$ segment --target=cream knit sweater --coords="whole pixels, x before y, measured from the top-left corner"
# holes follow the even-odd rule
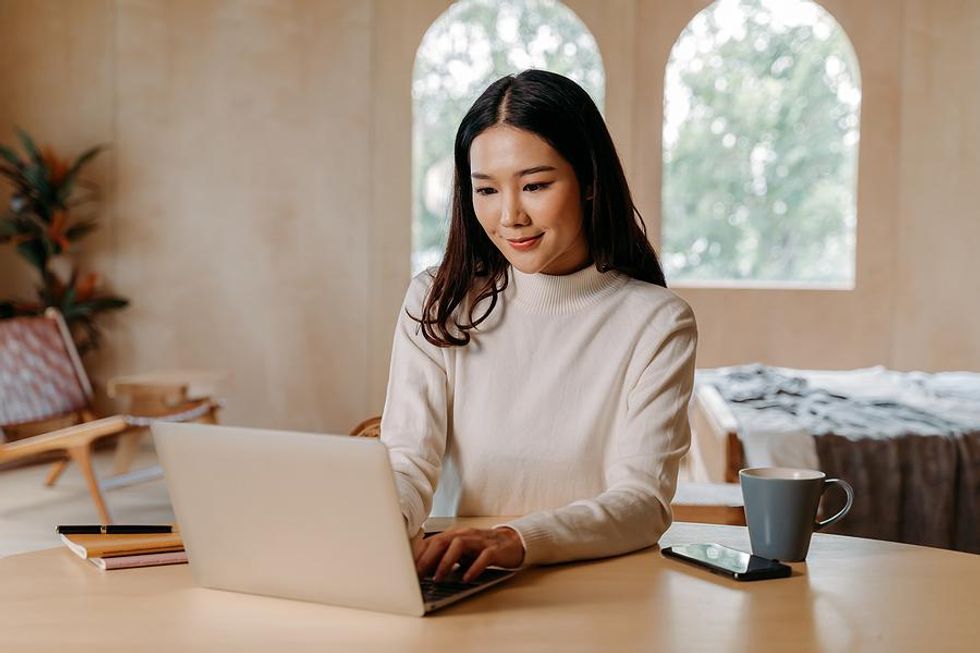
[[[418,274],[409,287],[394,337],[389,381],[381,431],[390,456],[403,513],[410,533],[416,532],[428,515],[492,515],[517,517],[504,522],[518,532],[525,546],[525,564],[551,563],[620,554],[655,544],[671,522],[669,504],[675,489],[679,461],[691,441],[686,407],[692,390],[697,332],[692,309],[672,291],[613,272],[601,273],[593,266],[568,276],[527,275],[510,268],[510,281],[493,312],[465,347],[441,348],[429,344],[405,309],[418,318],[433,271]]]

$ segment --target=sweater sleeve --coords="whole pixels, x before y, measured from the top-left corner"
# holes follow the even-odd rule
[[[594,498],[576,501],[555,510],[537,512],[502,524],[517,531],[525,547],[525,565],[544,564],[616,555],[654,545],[671,523],[670,503],[675,490],[680,459],[690,447],[688,405],[693,385],[697,331],[693,313],[685,303],[679,302],[682,308],[674,313],[658,342],[645,357],[643,371],[627,394],[626,417],[623,429],[614,435],[605,462],[606,490]]]
[[[413,279],[399,314],[394,336],[386,398],[382,416],[381,439],[386,446],[393,471],[402,514],[406,518],[408,533],[413,534],[421,528],[431,508],[433,493],[438,481],[447,438],[448,386],[444,351],[425,340],[418,322],[410,316],[421,317],[424,298],[430,283],[430,273],[426,270]]]

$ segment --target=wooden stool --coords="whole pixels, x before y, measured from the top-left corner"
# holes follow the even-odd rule
[[[178,408],[192,402],[216,396],[219,387],[225,384],[228,374],[223,372],[192,370],[171,371],[113,377],[107,384],[107,397],[122,400],[126,414],[137,417],[161,417],[174,413]],[[112,473],[119,478],[128,473],[137,454],[140,441],[147,428],[137,428],[123,434],[118,438]],[[205,423],[217,424],[217,418],[215,410],[196,420]],[[160,470],[157,466],[151,477],[160,476]]]

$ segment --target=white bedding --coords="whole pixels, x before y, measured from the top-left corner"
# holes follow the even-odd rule
[[[823,389],[835,394],[864,399],[886,399],[900,402],[941,416],[952,421],[980,428],[980,373],[964,372],[925,373],[921,372],[902,372],[876,367],[839,371],[772,368],[776,372],[789,376],[804,378],[811,387]],[[732,407],[740,425],[739,434],[743,446],[746,466],[782,466],[820,469],[813,437],[798,425],[794,417],[777,411]],[[722,373],[732,368],[716,368],[699,371],[699,376],[707,377],[715,373]]]

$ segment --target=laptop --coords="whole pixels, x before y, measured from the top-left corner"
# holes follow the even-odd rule
[[[156,422],[151,428],[195,582],[203,587],[279,597],[400,614],[421,616],[488,588],[514,575],[514,571],[489,568],[473,583],[464,583],[458,568],[450,579],[437,583],[417,576],[385,446],[379,440],[222,426]]]

